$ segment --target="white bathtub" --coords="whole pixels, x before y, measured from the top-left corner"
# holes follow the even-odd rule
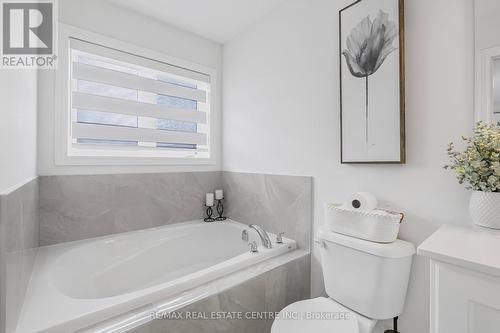
[[[250,241],[255,240],[259,245],[259,253],[249,253],[248,242],[241,240],[241,233],[248,226],[230,220],[223,222],[205,223],[201,221],[195,221],[81,241],[43,247],[38,252],[32,277],[19,323],[17,332],[68,332],[75,331],[155,302],[167,299],[213,280],[297,248],[295,241],[285,238],[283,244],[276,244],[274,234],[269,234],[273,244],[273,249],[266,249],[260,245],[260,240],[256,232],[250,230]]]

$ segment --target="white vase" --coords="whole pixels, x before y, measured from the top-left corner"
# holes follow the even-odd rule
[[[475,224],[477,225],[494,229],[500,229],[500,192],[490,192],[474,191],[471,196],[469,207],[470,214]]]

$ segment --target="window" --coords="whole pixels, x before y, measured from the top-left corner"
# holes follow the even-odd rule
[[[66,43],[67,61],[61,61],[60,66],[67,65],[66,85],[62,84],[68,91],[67,103],[62,103],[61,131],[59,138],[63,143],[59,151],[63,156],[59,160],[60,164],[117,164],[125,162],[132,164],[169,164],[173,161],[185,164],[213,161],[211,135],[211,117],[213,72],[189,68],[184,62],[182,66],[153,58],[151,53],[156,52],[143,50],[143,54],[134,53],[138,48],[113,40],[112,46],[103,43],[102,37],[96,42],[74,37],[68,34]],[[115,47],[117,44],[133,51]]]

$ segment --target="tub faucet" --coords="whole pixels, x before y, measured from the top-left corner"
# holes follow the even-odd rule
[[[264,247],[270,249],[272,248],[272,245],[269,236],[266,231],[259,226],[254,224],[250,225],[249,226],[250,229],[254,229],[259,235],[261,239],[261,241]]]

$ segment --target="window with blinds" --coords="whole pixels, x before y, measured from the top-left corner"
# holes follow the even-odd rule
[[[70,88],[70,144],[73,152],[77,155],[109,157],[135,157],[210,158],[210,75],[125,52],[76,39],[70,38],[69,42]]]

